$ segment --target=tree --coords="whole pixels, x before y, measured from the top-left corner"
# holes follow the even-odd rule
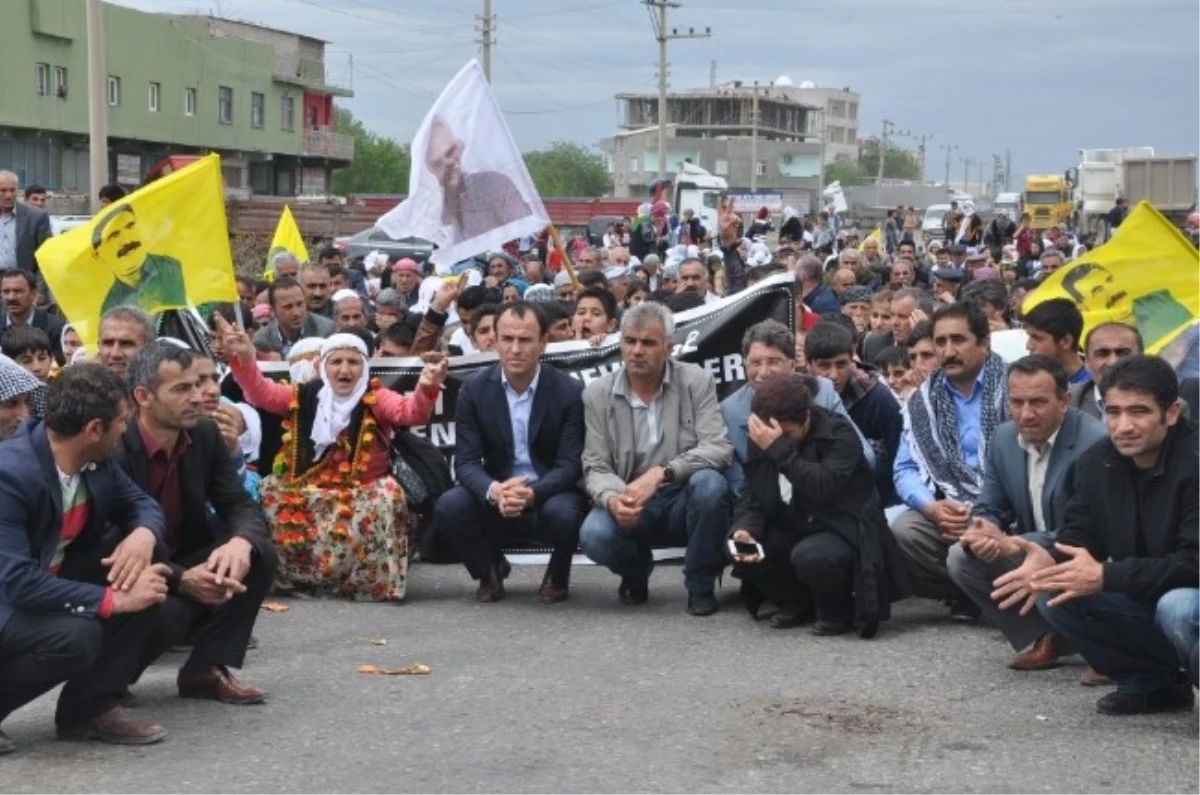
[[[337,108],[335,126],[337,132],[352,136],[355,140],[354,159],[349,167],[337,170],[333,175],[333,193],[344,196],[354,193],[406,193],[408,189],[411,164],[411,156],[408,146],[399,143],[389,137],[380,136],[367,130],[347,109]]]
[[[869,184],[871,180],[864,171],[859,163],[847,161],[836,161],[825,166],[825,185],[838,181],[844,187],[858,186]]]
[[[919,160],[910,152],[888,143],[884,160],[884,179],[922,180],[921,166]],[[859,160],[859,166],[869,180],[874,180],[878,175],[879,162],[878,157],[879,143],[878,139],[870,139],[864,148]]]
[[[578,144],[563,142],[554,142],[548,149],[529,152],[524,155],[525,162],[533,181],[542,197],[564,196],[595,197],[607,195],[612,191],[613,183],[603,158]]]

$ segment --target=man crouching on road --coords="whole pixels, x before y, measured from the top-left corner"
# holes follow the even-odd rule
[[[60,739],[96,739],[119,744],[150,744],[164,739],[166,730],[146,720],[134,718],[117,703],[133,675],[167,592],[167,566],[150,562],[164,531],[163,515],[156,502],[141,492],[109,457],[124,433],[129,410],[128,389],[123,378],[100,364],[77,364],[65,369],[48,388],[44,422],[24,424],[0,449],[0,720],[64,681],[55,718]],[[105,527],[111,521],[125,538],[104,558]],[[15,743],[0,731],[0,754],[14,751]]]
[[[581,548],[590,559],[621,576],[619,595],[622,604],[637,605],[648,600],[648,579],[653,568],[652,545],[687,545],[684,569],[690,615],[709,616],[718,610],[713,584],[724,563],[721,547],[727,533],[730,505],[728,486],[722,472],[732,460],[733,450],[720,414],[712,375],[699,367],[670,359],[675,320],[663,305],[648,302],[629,309],[622,318],[620,336],[623,367],[592,382],[584,391],[586,438],[583,461],[586,488],[595,505],[581,528]]]

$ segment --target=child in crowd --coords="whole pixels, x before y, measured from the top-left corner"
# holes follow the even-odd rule
[[[33,375],[44,384],[49,382],[54,361],[50,341],[45,331],[31,326],[10,327],[0,338],[0,352],[17,362],[21,367]]]
[[[890,388],[902,405],[906,405],[916,388],[912,383],[908,349],[901,346],[890,346],[885,348],[876,356],[874,364]]]
[[[583,290],[576,298],[573,325],[576,340],[589,340],[594,344],[599,344],[607,334],[611,333],[616,329],[617,319],[617,302],[611,293],[596,285]]]

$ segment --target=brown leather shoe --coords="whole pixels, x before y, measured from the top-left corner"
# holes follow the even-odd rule
[[[1064,638],[1054,633],[1048,633],[1037,640],[1031,648],[1015,656],[1008,664],[1011,669],[1028,671],[1049,669],[1058,666],[1061,657],[1069,655],[1072,651]]]
[[[180,673],[177,679],[179,695],[183,698],[210,699],[233,705],[248,705],[263,703],[267,695],[264,691],[241,683],[222,666],[212,666],[200,673]]]
[[[544,604],[551,604],[566,601],[569,597],[569,587],[566,585],[559,585],[555,584],[547,577],[542,583],[537,593],[538,601]]]
[[[79,726],[71,727],[58,727],[57,735],[60,740],[76,741],[97,740],[113,744],[126,745],[146,745],[161,742],[167,735],[167,730],[149,721],[134,718],[123,707],[114,707],[107,712]]]
[[[476,593],[476,601],[483,603],[491,603],[500,601],[506,598],[506,594],[504,586],[504,577],[506,573],[496,566],[491,566],[487,577],[481,581]]]
[[[1091,687],[1106,687],[1114,684],[1113,680],[1109,677],[1098,672],[1089,664],[1081,674],[1080,685]]]

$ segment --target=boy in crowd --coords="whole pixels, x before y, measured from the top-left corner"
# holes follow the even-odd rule
[[[575,338],[581,340],[591,340],[597,342],[616,328],[617,316],[617,304],[613,294],[599,287],[589,287],[581,292],[576,299],[573,323]]]

